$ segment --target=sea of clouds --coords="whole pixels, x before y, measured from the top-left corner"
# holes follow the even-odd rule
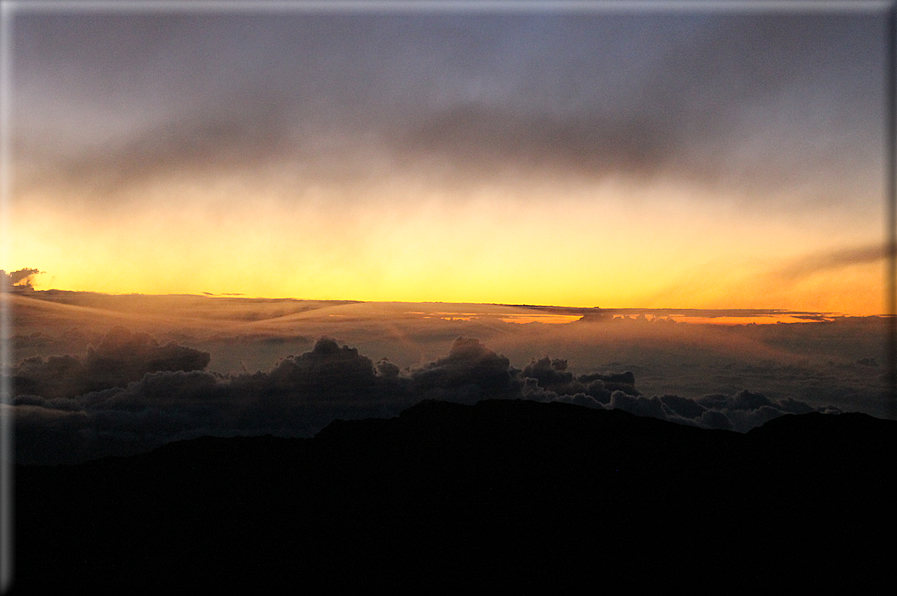
[[[402,368],[385,359],[376,362],[330,337],[319,337],[310,351],[284,358],[266,372],[227,374],[206,371],[210,354],[175,342],[160,343],[150,335],[116,327],[83,355],[35,356],[23,360],[10,369],[15,392],[10,407],[15,414],[16,460],[22,463],[52,463],[75,462],[107,455],[126,455],[154,448],[167,442],[206,435],[225,436],[271,434],[279,436],[311,437],[336,418],[391,417],[425,398],[471,404],[483,399],[524,399],[544,402],[561,401],[599,409],[616,409],[697,427],[745,432],[781,415],[839,411],[832,406],[816,407],[791,398],[774,400],[748,390],[690,398],[675,395],[645,396],[638,390],[635,376],[631,371],[575,374],[567,370],[566,359],[534,358],[520,370],[475,338],[457,337],[446,355],[426,363]]]

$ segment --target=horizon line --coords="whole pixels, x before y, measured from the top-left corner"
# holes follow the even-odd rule
[[[4,294],[41,299],[36,294],[64,293],[71,294],[88,294],[112,297],[168,297],[223,298],[246,300],[275,300],[305,302],[327,302],[381,304],[418,304],[475,305],[530,309],[546,311],[559,311],[584,315],[615,315],[661,314],[661,316],[697,316],[709,318],[748,317],[779,317],[788,316],[813,320],[821,320],[850,317],[871,317],[888,318],[897,316],[885,313],[864,315],[830,311],[797,310],[773,307],[763,308],[689,307],[625,307],[569,306],[561,304],[537,304],[471,301],[399,300],[367,300],[351,298],[300,298],[292,296],[255,296],[232,292],[218,293],[207,292],[195,293],[166,293],[158,294],[134,292],[113,293],[88,290],[68,290],[56,288],[23,290],[25,286],[13,286],[9,292],[5,289],[0,293]],[[21,287],[21,291],[12,290]]]

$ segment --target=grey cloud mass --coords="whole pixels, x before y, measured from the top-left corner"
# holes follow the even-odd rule
[[[61,169],[82,182],[112,191],[181,171],[251,169],[271,161],[287,164],[312,181],[372,176],[371,163],[386,159],[393,171],[424,170],[435,161],[457,170],[452,178],[536,169],[593,177],[615,173],[631,176],[670,174],[713,186],[734,184],[758,191],[783,185],[801,188],[814,181],[813,201],[864,201],[842,188],[845,171],[859,172],[850,183],[869,186],[881,171],[884,31],[881,16],[844,14],[788,15],[546,15],[246,15],[116,16],[26,15],[16,18],[16,130],[25,186]]]
[[[8,273],[0,268],[0,285],[4,292],[10,292],[19,291],[15,288],[26,291],[29,289],[33,289],[32,282],[35,276],[42,273],[39,269],[33,268],[24,268]]]
[[[49,398],[70,398],[94,391],[125,386],[129,383],[140,380],[145,374],[161,371],[184,371],[201,370],[209,364],[210,354],[170,342],[162,346],[147,333],[133,333],[121,327],[116,327],[109,331],[96,347],[90,346],[85,357],[67,355],[43,357],[37,356],[25,359],[13,368],[13,377],[16,394],[34,394]]]
[[[396,416],[404,409],[426,398],[466,403],[495,398],[566,402],[601,409],[617,409],[687,425],[746,431],[783,414],[838,410],[830,406],[817,408],[790,398],[776,400],[745,390],[730,395],[716,394],[693,399],[672,395],[646,396],[637,390],[633,372],[573,374],[567,371],[565,359],[535,358],[522,371],[511,366],[508,359],[472,338],[460,337],[453,342],[446,356],[423,365],[402,369],[384,360],[376,365],[356,350],[326,337],[318,338],[311,351],[282,359],[268,372],[225,375],[205,372],[208,354],[172,343],[162,347],[149,336],[115,328],[84,358],[70,355],[27,359],[14,368],[15,394],[11,407],[16,419],[17,459],[28,464],[76,461],[108,455],[134,453],[175,440],[206,435],[223,436],[270,434],[281,436],[313,436],[333,420]]]
[[[864,246],[847,248],[834,251],[829,251],[811,255],[792,264],[776,272],[776,276],[786,280],[792,281],[807,277],[817,273],[859,265],[878,263],[883,261],[889,256],[888,246],[880,243]]]

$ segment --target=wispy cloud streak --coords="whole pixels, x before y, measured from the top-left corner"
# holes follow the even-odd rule
[[[775,272],[774,276],[780,279],[790,281],[797,281],[819,273],[823,273],[852,266],[872,264],[883,261],[890,255],[895,253],[893,246],[890,251],[885,243],[867,245],[817,253],[796,261]]]

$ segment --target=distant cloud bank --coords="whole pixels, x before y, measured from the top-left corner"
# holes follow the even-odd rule
[[[8,273],[4,270],[0,269],[0,290],[13,292],[18,291],[24,291],[33,290],[33,281],[35,276],[44,272],[34,268],[24,268]]]
[[[693,399],[672,395],[644,396],[637,389],[633,372],[572,374],[565,359],[535,358],[521,370],[474,338],[458,337],[446,355],[426,364],[402,369],[385,359],[376,362],[329,337],[318,338],[311,351],[281,359],[270,371],[229,375],[206,372],[210,354],[171,342],[161,345],[149,335],[115,327],[84,356],[33,357],[22,361],[12,368],[15,393],[11,407],[16,417],[16,459],[23,463],[74,462],[107,455],[132,454],[172,441],[206,435],[225,436],[269,434],[310,438],[336,418],[391,417],[420,400],[431,399],[468,403],[494,398],[568,402],[593,408],[616,409],[688,425],[745,432],[783,414],[838,411],[830,407],[816,408],[794,399],[772,400],[744,389],[732,395],[715,394]]]

